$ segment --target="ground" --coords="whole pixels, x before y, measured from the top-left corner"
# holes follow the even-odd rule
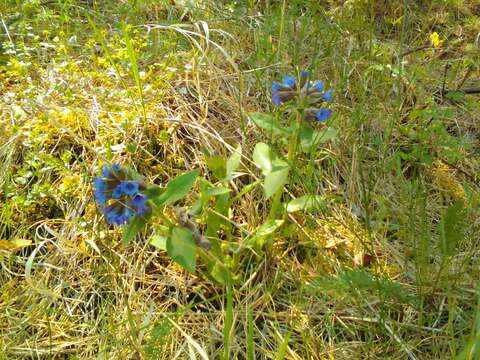
[[[480,259],[480,6],[476,0],[409,1],[335,0],[156,1],[152,0],[24,1],[0,1],[0,288],[0,359],[480,359],[479,265]],[[163,188],[171,180],[196,168],[200,174],[188,195],[162,210],[162,217],[154,218],[124,246],[121,240],[127,226],[109,226],[94,199],[93,180],[105,163],[118,163],[135,170],[148,183]],[[272,104],[270,88],[286,74],[298,75],[303,68],[333,90],[332,117],[309,125],[316,131],[327,131],[332,136],[306,151],[287,147],[281,135],[295,110]],[[191,221],[198,232],[216,246],[208,251],[198,249],[195,271],[188,271],[156,242],[168,221],[179,222],[178,209],[191,209],[211,186],[228,192],[207,197]],[[289,168],[289,181],[277,196],[269,197],[255,153],[257,143],[265,143]],[[309,193],[321,203],[291,211],[284,205]],[[274,114],[277,133],[256,121],[260,114]],[[230,173],[226,159],[239,162]]]

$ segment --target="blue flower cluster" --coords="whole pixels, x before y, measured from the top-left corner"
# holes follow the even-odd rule
[[[324,92],[324,85],[321,80],[309,81],[310,73],[306,70],[302,70],[300,73],[300,79],[297,87],[297,81],[295,77],[291,75],[285,75],[283,78],[282,83],[273,82],[271,88],[272,101],[274,105],[278,106],[295,98],[300,97],[306,98],[310,107],[306,108],[304,112],[306,121],[315,119],[321,122],[325,121],[330,117],[332,113],[331,109],[324,107],[318,107],[318,105],[324,102],[331,102],[333,99],[333,91],[330,89]]]
[[[119,225],[127,224],[133,216],[146,216],[151,210],[147,203],[148,197],[141,192],[146,189],[145,185],[140,181],[136,181],[129,178],[128,172],[116,163],[111,166],[105,165],[100,175],[94,178],[94,195],[97,202],[101,207],[101,211],[105,216],[108,223]]]

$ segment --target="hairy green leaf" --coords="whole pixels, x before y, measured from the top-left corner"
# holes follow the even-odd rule
[[[196,267],[196,245],[191,232],[187,228],[175,227],[172,231],[171,236],[167,240],[167,252],[172,259],[184,268],[190,272],[194,272]]]

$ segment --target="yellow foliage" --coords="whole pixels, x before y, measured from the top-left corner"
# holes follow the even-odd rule
[[[2,250],[15,251],[27,246],[31,245],[32,241],[31,240],[23,239],[8,240],[0,239],[0,250]]]
[[[430,34],[430,40],[432,44],[435,48],[439,48],[443,43],[443,40],[441,40],[439,34],[436,32],[434,32]]]
[[[435,161],[430,169],[430,173],[433,178],[434,183],[441,189],[445,191],[456,200],[460,200],[464,201],[466,199],[466,195],[464,190],[462,186],[459,182],[455,177],[451,168],[446,164],[441,161]]]

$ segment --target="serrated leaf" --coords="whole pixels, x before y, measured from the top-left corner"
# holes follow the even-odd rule
[[[288,130],[280,126],[272,115],[267,113],[253,112],[248,114],[249,118],[259,127],[266,130],[271,133],[279,135],[288,135]]]
[[[265,194],[267,199],[273,195],[281,188],[285,185],[288,179],[289,167],[285,166],[286,167],[281,167],[269,173],[265,176],[264,185]]]
[[[151,200],[158,206],[167,206],[172,204],[186,196],[192,187],[199,173],[198,169],[183,174],[170,181],[167,185],[166,189],[161,195]]]
[[[262,171],[264,175],[269,173],[272,169],[272,161],[274,157],[269,146],[266,144],[261,142],[256,144],[253,153],[253,159],[256,164]]]
[[[149,243],[157,248],[161,250],[167,250],[167,237],[164,236],[158,233],[154,233],[150,238],[150,239]]]
[[[196,267],[196,245],[191,232],[185,228],[175,227],[172,231],[171,236],[167,240],[167,252],[172,259],[177,263],[190,272],[194,272]]]
[[[122,237],[122,245],[126,247],[131,240],[142,230],[146,223],[146,219],[136,216],[135,216],[125,228]]]
[[[323,199],[321,196],[317,195],[304,195],[289,202],[287,206],[287,212],[291,213],[296,211],[305,210],[321,206],[323,203]]]

